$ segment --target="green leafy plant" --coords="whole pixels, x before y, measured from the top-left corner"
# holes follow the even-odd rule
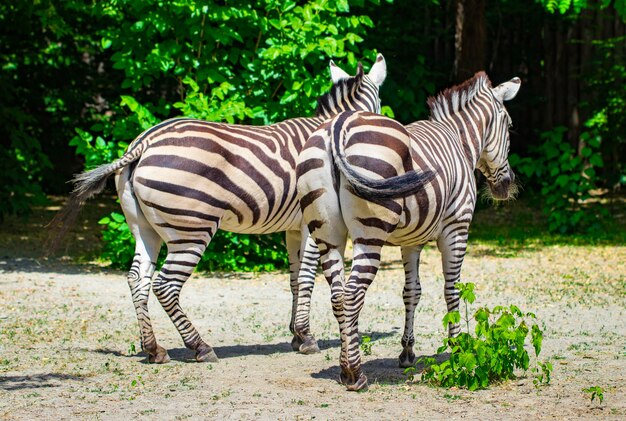
[[[599,219],[606,216],[606,210],[594,207],[588,202],[591,197],[591,190],[597,187],[597,168],[603,167],[603,161],[599,150],[601,138],[592,131],[582,132],[581,137],[585,143],[579,154],[574,149],[564,138],[567,129],[563,127],[558,127],[542,134],[543,144],[531,150],[531,157],[522,158],[513,154],[510,158],[511,165],[530,182],[535,182],[541,186],[541,194],[543,198],[543,211],[548,219],[548,229],[553,232],[566,233],[597,228]]]
[[[482,307],[475,312],[473,318],[476,324],[473,336],[469,328],[468,305],[475,300],[474,284],[459,284],[461,300],[465,303],[465,317],[467,332],[460,333],[457,337],[444,339],[437,353],[450,352],[450,359],[439,363],[432,357],[418,359],[417,364],[424,364],[421,374],[421,382],[444,387],[458,386],[471,390],[484,389],[492,383],[514,378],[515,369],[528,370],[530,359],[524,344],[529,334],[536,358],[540,355],[543,333],[535,321],[537,317],[532,313],[524,313],[515,305],[497,307],[490,309]],[[552,367],[550,363],[543,363],[537,366],[542,383],[549,383]],[[456,311],[447,313],[443,320],[443,325],[447,328],[449,323],[459,323],[462,319],[460,313]],[[405,372],[411,381],[417,373],[417,367],[408,367]]]
[[[201,0],[190,0],[153,7],[153,2],[121,2],[107,0],[94,4],[93,16],[112,22],[98,30],[101,51],[110,55],[111,66],[123,75],[121,102],[111,103],[108,112],[95,115],[91,130],[77,129],[71,144],[84,157],[87,169],[119,157],[137,134],[162,120],[179,115],[214,121],[233,123],[265,124],[313,114],[317,98],[330,84],[327,66],[329,57],[341,58],[352,68],[356,67],[358,56],[374,60],[375,51],[361,51],[358,45],[373,22],[367,15],[352,13],[349,1],[330,2],[318,0],[305,2],[264,0],[253,4],[237,0],[226,5],[208,4]],[[288,263],[282,235],[254,236],[218,231],[198,266],[200,270],[263,271],[286,268]],[[106,228],[102,235],[105,243],[103,257],[110,259],[114,267],[127,268],[133,256],[133,240],[121,214],[114,213],[100,221]],[[394,113],[387,106],[386,113]],[[364,7],[363,0],[356,4]]]
[[[372,351],[372,347],[373,343],[371,337],[366,335],[362,335],[360,347],[364,355],[371,355]]]
[[[102,257],[109,260],[114,263],[113,267],[128,269],[134,256],[134,240],[123,215],[117,212],[110,213],[110,215],[99,220],[98,223],[107,227],[102,233],[104,243],[104,247],[102,253]]]
[[[207,271],[272,271],[287,267],[288,263],[286,250],[283,244],[284,235],[282,233],[259,236],[218,231],[198,264],[197,269]],[[110,261],[112,266],[119,269],[129,269],[134,256],[134,239],[122,213],[113,212],[108,216],[97,222],[105,227],[102,233],[104,244],[101,257]],[[158,264],[162,263],[166,254],[166,248],[162,247],[160,254]]]
[[[596,386],[589,387],[587,388],[583,388],[582,391],[587,394],[590,399],[591,403],[597,398],[600,404],[603,402],[604,398],[604,389],[601,387],[596,385]]]

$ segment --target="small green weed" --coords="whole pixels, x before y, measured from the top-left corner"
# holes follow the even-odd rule
[[[424,367],[421,373],[421,381],[433,385],[447,387],[462,387],[472,390],[483,389],[495,382],[513,378],[515,369],[528,370],[530,358],[524,347],[524,343],[529,333],[536,357],[540,353],[543,336],[543,332],[535,322],[536,316],[532,313],[524,313],[516,306],[498,306],[490,310],[484,307],[478,309],[473,317],[476,322],[475,337],[470,333],[468,305],[475,301],[474,284],[458,284],[461,299],[465,304],[465,322],[467,331],[454,338],[445,338],[437,353],[450,352],[449,360],[438,363],[431,357],[419,359],[417,363],[423,363]],[[552,364],[539,362],[534,370],[536,374],[535,385],[549,384]],[[443,324],[446,329],[449,323],[461,323],[461,314],[456,311],[447,314],[443,319]],[[409,367],[404,371],[411,381],[417,372],[417,367]],[[533,322],[529,329],[529,321]]]
[[[144,385],[144,381],[142,380],[142,376],[138,375],[137,374],[137,378],[132,380],[131,383],[131,387],[135,387],[139,385]]]
[[[364,355],[368,356],[371,355],[372,351],[372,347],[373,343],[371,337],[367,336],[368,335],[363,335],[360,347],[364,354]]]
[[[544,384],[549,384],[551,379],[551,374],[553,367],[551,363],[547,362],[543,363],[537,360],[537,366],[533,368],[534,378],[533,383],[536,388]]]
[[[584,391],[590,399],[592,403],[597,398],[601,405],[604,399],[604,389],[598,385],[582,389],[583,393]]]

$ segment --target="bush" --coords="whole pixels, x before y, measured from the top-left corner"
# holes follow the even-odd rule
[[[437,353],[450,352],[450,359],[438,364],[435,358],[421,358],[416,362],[425,364],[421,374],[421,382],[444,387],[458,386],[471,390],[484,389],[493,383],[513,378],[515,369],[528,370],[530,361],[528,353],[523,345],[530,331],[532,345],[536,358],[540,354],[543,337],[543,332],[535,322],[536,316],[532,313],[524,313],[516,306],[498,306],[491,310],[484,307],[478,309],[473,316],[476,324],[474,337],[469,331],[468,303],[473,303],[475,299],[473,283],[458,284],[462,300],[465,304],[465,320],[467,324],[467,331],[454,338],[445,338]],[[538,362],[534,370],[537,374],[534,384],[549,383],[552,367],[550,363]],[[443,319],[443,324],[447,331],[448,323],[458,323],[462,320],[460,313],[456,311],[447,314]],[[417,370],[416,367],[409,367],[404,371],[412,380]]]
[[[530,157],[521,158],[513,153],[510,157],[510,164],[517,172],[526,177],[525,182],[539,185],[541,189],[543,213],[547,216],[549,231],[563,233],[598,229],[600,219],[607,216],[606,210],[589,204],[592,190],[597,188],[598,175],[596,170],[603,166],[600,150],[601,137],[592,130],[582,133],[581,138],[585,145],[578,154],[564,138],[567,128],[558,127],[541,135],[543,141],[540,146],[530,149]]]
[[[125,73],[121,86],[128,94],[122,96],[118,105],[112,104],[109,111],[94,116],[97,121],[89,131],[78,129],[71,143],[85,159],[87,169],[118,157],[137,134],[164,119],[179,114],[200,119],[233,123],[266,124],[294,117],[313,115],[317,97],[329,86],[328,61],[332,56],[342,58],[354,69],[358,57],[375,58],[375,51],[360,51],[358,45],[372,21],[368,16],[351,14],[349,1],[330,2],[315,0],[300,5],[294,1],[279,2],[272,0],[251,3],[242,0],[219,5],[198,0],[161,4],[156,8],[152,1],[122,3],[110,0],[95,3],[93,17],[112,21],[99,32],[102,50],[110,53],[114,68]],[[244,235],[218,231],[198,267],[207,270],[273,270],[288,267],[282,234],[264,236]],[[133,254],[133,240],[121,214],[114,213],[100,222],[107,227],[103,233],[104,255],[117,267],[128,268]]]
[[[215,271],[273,271],[288,266],[287,254],[283,242],[284,234],[281,233],[261,236],[231,233],[218,230],[197,267],[198,270]],[[135,242],[123,215],[117,212],[113,212],[108,216],[101,219],[98,223],[104,226],[103,237],[104,246],[101,256],[110,261],[113,267],[120,269],[128,269],[134,257],[134,246]],[[159,259],[159,265],[165,259],[166,249],[162,247]]]

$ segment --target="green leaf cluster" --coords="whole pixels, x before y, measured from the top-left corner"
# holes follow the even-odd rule
[[[287,254],[284,247],[282,234],[275,234],[259,236],[218,231],[195,269],[203,271],[236,271],[247,272],[272,271],[284,268],[287,264]],[[113,212],[108,216],[101,219],[97,222],[105,227],[102,233],[104,245],[101,253],[101,257],[111,262],[112,267],[124,270],[129,268],[134,257],[134,239],[122,213]],[[162,247],[159,257],[158,266],[164,261],[166,254],[166,248]]]
[[[443,339],[443,345],[437,350],[438,354],[449,352],[450,358],[440,363],[433,357],[421,358],[416,363],[424,365],[421,375],[421,381],[437,386],[446,387],[460,387],[472,390],[483,389],[494,383],[514,378],[516,369],[529,370],[530,358],[525,346],[529,334],[535,357],[540,356],[543,334],[537,323],[534,313],[524,313],[515,305],[509,306],[497,306],[492,309],[481,307],[474,313],[473,318],[476,324],[473,335],[469,330],[460,334],[456,337]],[[461,284],[461,299],[467,304],[475,299],[473,283]],[[547,362],[539,365],[540,382],[549,383],[552,365]],[[443,325],[447,328],[450,323],[455,324],[461,322],[461,314],[457,311],[446,313],[443,319]],[[412,379],[417,371],[416,367],[409,367],[404,371]]]
[[[87,169],[120,156],[136,135],[165,118],[181,115],[212,121],[224,121],[230,123],[265,124],[313,114],[317,97],[329,87],[328,60],[332,57],[341,59],[354,70],[358,56],[374,60],[375,51],[362,51],[358,45],[373,22],[368,16],[350,13],[352,5],[364,6],[364,2],[314,0],[305,2],[265,0],[253,3],[241,0],[222,2],[195,0],[172,2],[149,0],[141,2],[107,0],[95,3],[92,14],[95,19],[103,19],[108,22],[99,30],[100,48],[111,56],[112,68],[120,72],[122,90],[127,92],[118,103],[108,104],[110,111],[94,115],[96,122],[89,131],[78,128],[70,143],[85,159]],[[198,267],[207,270],[257,271],[285,268],[288,264],[282,235],[252,236],[218,231]],[[107,227],[103,232],[104,256],[117,267],[127,267],[133,256],[133,242],[122,216],[115,213],[100,222]]]
[[[600,151],[601,137],[596,131],[587,131],[581,134],[584,145],[578,153],[564,138],[567,128],[558,127],[541,135],[543,143],[531,150],[530,156],[522,158],[514,154],[510,155],[510,162],[517,172],[525,177],[527,182],[533,182],[541,186],[541,195],[543,199],[543,211],[548,219],[548,227],[551,232],[566,233],[597,229],[600,219],[607,216],[605,209],[590,204],[591,192],[598,187],[598,169],[604,165]]]
[[[587,0],[535,0],[541,4],[551,13],[555,13],[564,14],[571,13],[575,15],[580,14],[585,8],[589,8],[591,6],[595,6],[595,2],[591,2]],[[622,0],[613,1],[609,0],[601,0],[599,3],[602,8],[613,6],[621,17],[626,18],[626,1]]]
[[[583,388],[582,391],[588,395],[590,399],[591,403],[592,402],[597,398],[600,404],[603,402],[604,398],[604,390],[602,387],[595,385],[597,386],[592,386],[587,388]]]
[[[363,352],[363,354],[367,356],[371,355],[372,351],[373,342],[371,337],[367,335],[362,335],[361,340],[360,348]]]

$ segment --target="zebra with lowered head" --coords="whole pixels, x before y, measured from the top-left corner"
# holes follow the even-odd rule
[[[493,199],[510,199],[515,193],[514,175],[508,163],[510,118],[503,103],[516,95],[521,84],[518,77],[493,88],[485,72],[480,72],[464,83],[447,90],[428,101],[431,113],[429,120],[418,121],[406,126],[386,117],[365,112],[345,111],[327,122],[309,138],[299,158],[297,169],[299,194],[304,220],[319,248],[324,274],[331,286],[332,309],[339,324],[341,339],[341,381],[350,390],[358,390],[366,386],[368,378],[362,373],[359,347],[358,320],[366,292],[379,269],[381,248],[385,244],[400,246],[405,272],[404,302],[406,311],[400,366],[407,367],[415,362],[413,328],[414,312],[421,294],[418,270],[420,253],[426,242],[435,241],[441,253],[445,285],[444,293],[448,311],[458,310],[460,294],[454,285],[458,282],[467,244],[468,231],[476,200],[475,167],[485,174]],[[353,241],[353,259],[349,277],[345,280],[343,254],[348,233]],[[461,326],[450,324],[450,336],[458,335]]]
[[[115,173],[118,196],[129,227],[136,241],[135,254],[128,279],[139,325],[142,346],[150,362],[163,363],[170,361],[166,349],[158,344],[153,331],[148,311],[148,297],[151,288],[176,327],[187,347],[194,351],[197,361],[216,361],[217,357],[211,346],[204,342],[180,306],[179,299],[183,285],[193,271],[218,228],[233,232],[261,234],[285,231],[290,269],[290,283],[293,296],[291,329],[292,333],[297,303],[297,277],[299,272],[306,274],[315,273],[318,255],[316,247],[303,227],[299,204],[297,200],[295,167],[297,157],[308,136],[326,120],[343,110],[359,110],[376,112],[380,111],[379,88],[386,76],[386,65],[383,56],[379,54],[369,73],[365,74],[359,62],[356,76],[351,77],[331,61],[330,68],[333,85],[329,93],[319,98],[316,117],[292,119],[266,126],[247,126],[210,122],[187,118],[177,118],[158,124],[139,135],[120,159],[76,176],[74,190],[66,207],[51,224],[63,230],[85,201],[103,189],[108,176]],[[157,258],[163,241],[167,247],[167,258],[153,281]],[[301,344],[295,336],[292,345],[296,350]]]

